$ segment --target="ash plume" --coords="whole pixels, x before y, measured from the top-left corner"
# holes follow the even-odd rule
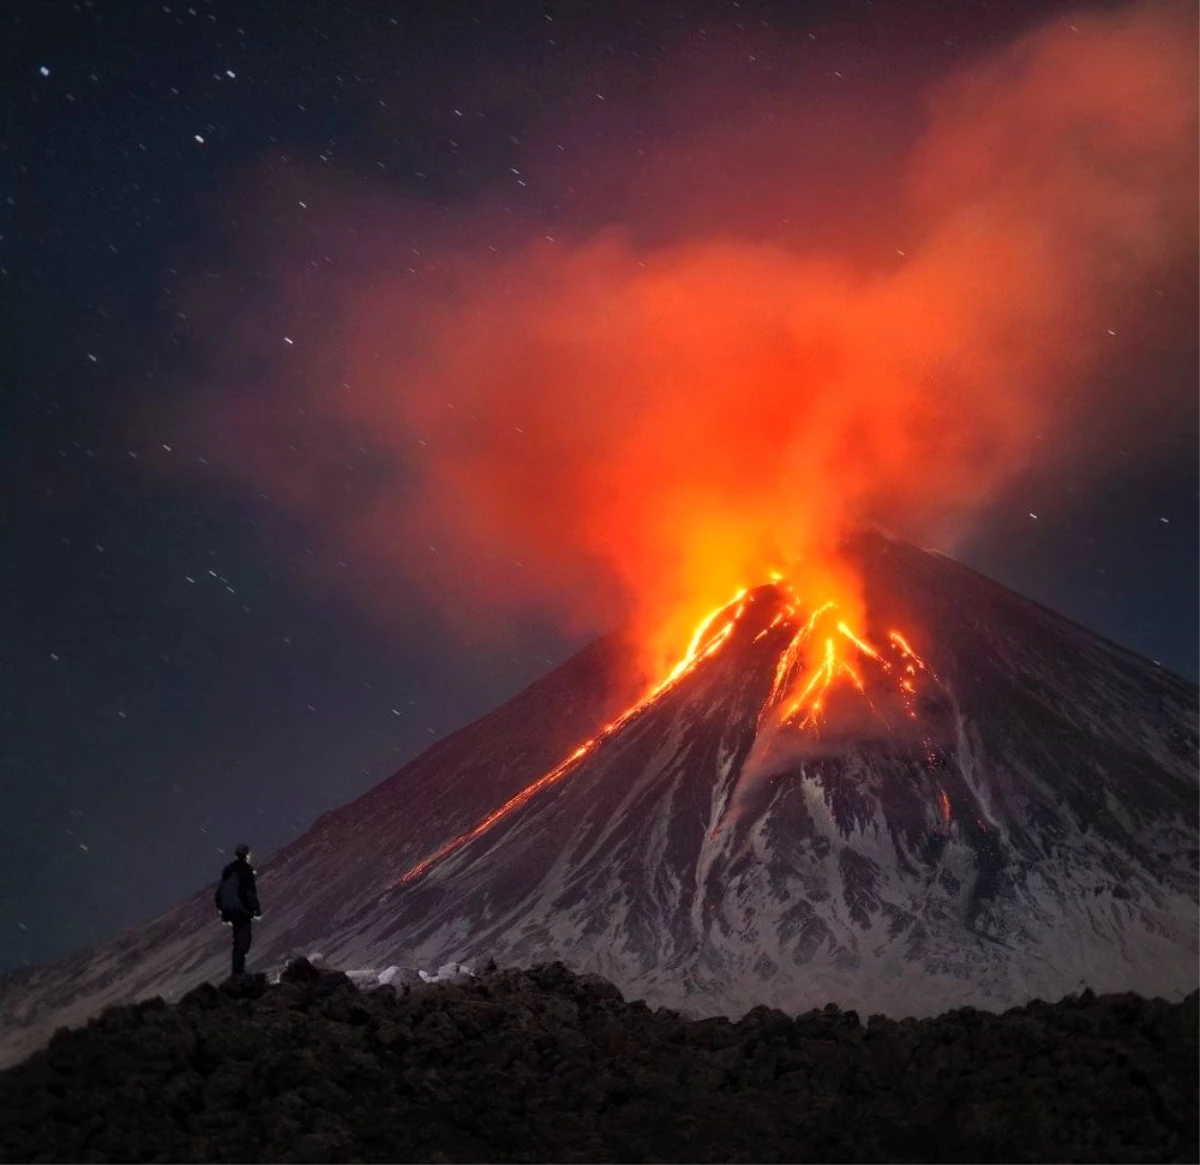
[[[846,530],[868,522],[951,547],[1012,477],[1050,454],[1073,476],[1101,473],[1114,447],[1147,452],[1186,403],[1152,378],[1133,387],[1106,374],[1113,365],[1164,343],[1163,297],[1189,273],[1196,252],[1196,16],[1190,5],[1151,3],[1080,12],[1039,27],[914,95],[913,83],[849,77],[839,99],[818,108],[802,69],[803,44],[777,42],[769,89],[731,70],[697,79],[695,51],[683,46],[627,100],[607,103],[615,134],[599,144],[582,132],[601,116],[580,90],[524,144],[518,196],[487,189],[463,205],[390,198],[332,185],[315,166],[265,159],[229,197],[243,223],[231,252],[268,282],[270,294],[233,312],[197,278],[187,311],[206,364],[192,428],[223,450],[223,469],[302,521],[365,577],[414,579],[475,633],[538,611],[576,633],[630,618],[645,674],[658,675],[705,612],[776,571],[805,599],[834,594],[849,612],[862,606],[855,577],[835,549]],[[891,84],[907,86],[901,107],[924,110],[917,125],[862,111],[888,102]],[[359,591],[386,617],[387,586]]]

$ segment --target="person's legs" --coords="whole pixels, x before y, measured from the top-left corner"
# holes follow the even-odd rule
[[[252,923],[248,919],[243,922],[235,922],[233,926],[232,975],[238,975],[245,972],[246,956],[250,948],[252,939]]]

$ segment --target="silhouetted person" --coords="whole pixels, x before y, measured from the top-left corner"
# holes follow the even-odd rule
[[[244,974],[246,957],[252,943],[252,921],[262,916],[256,889],[255,872],[250,863],[251,854],[248,844],[239,844],[235,851],[236,859],[224,867],[215,895],[215,902],[222,921],[232,926],[232,975]]]

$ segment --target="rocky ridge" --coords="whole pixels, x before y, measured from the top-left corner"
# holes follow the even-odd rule
[[[0,1161],[795,1161],[1196,1161],[1198,993],[1178,1002],[1085,992],[1053,1004],[1037,1001],[997,1014],[965,1008],[923,1020],[860,1016],[832,1005],[794,1017],[760,1006],[738,1020],[692,1019],[624,999],[613,984],[554,963],[443,983],[361,990],[345,975],[297,959],[274,985],[260,974],[194,988],[174,1006],[157,999],[107,1010],[82,1029],[59,1031],[45,1050],[0,1075]]]

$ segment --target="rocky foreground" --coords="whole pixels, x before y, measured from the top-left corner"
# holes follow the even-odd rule
[[[47,1049],[0,1076],[0,1161],[1196,1161],[1198,1143],[1198,995],[1175,1004],[1128,995],[1083,995],[1052,1004],[1037,1002],[997,1015],[966,1009],[922,1021],[859,1017],[832,1007],[793,1018],[760,1007],[735,1023],[720,1019],[693,1021],[625,1001],[611,983],[575,975],[559,964],[410,989],[359,991],[344,974],[317,969],[301,959],[274,986],[259,975],[195,989],[173,1007],[156,1000],[107,1011],[84,1029],[58,1032]]]

